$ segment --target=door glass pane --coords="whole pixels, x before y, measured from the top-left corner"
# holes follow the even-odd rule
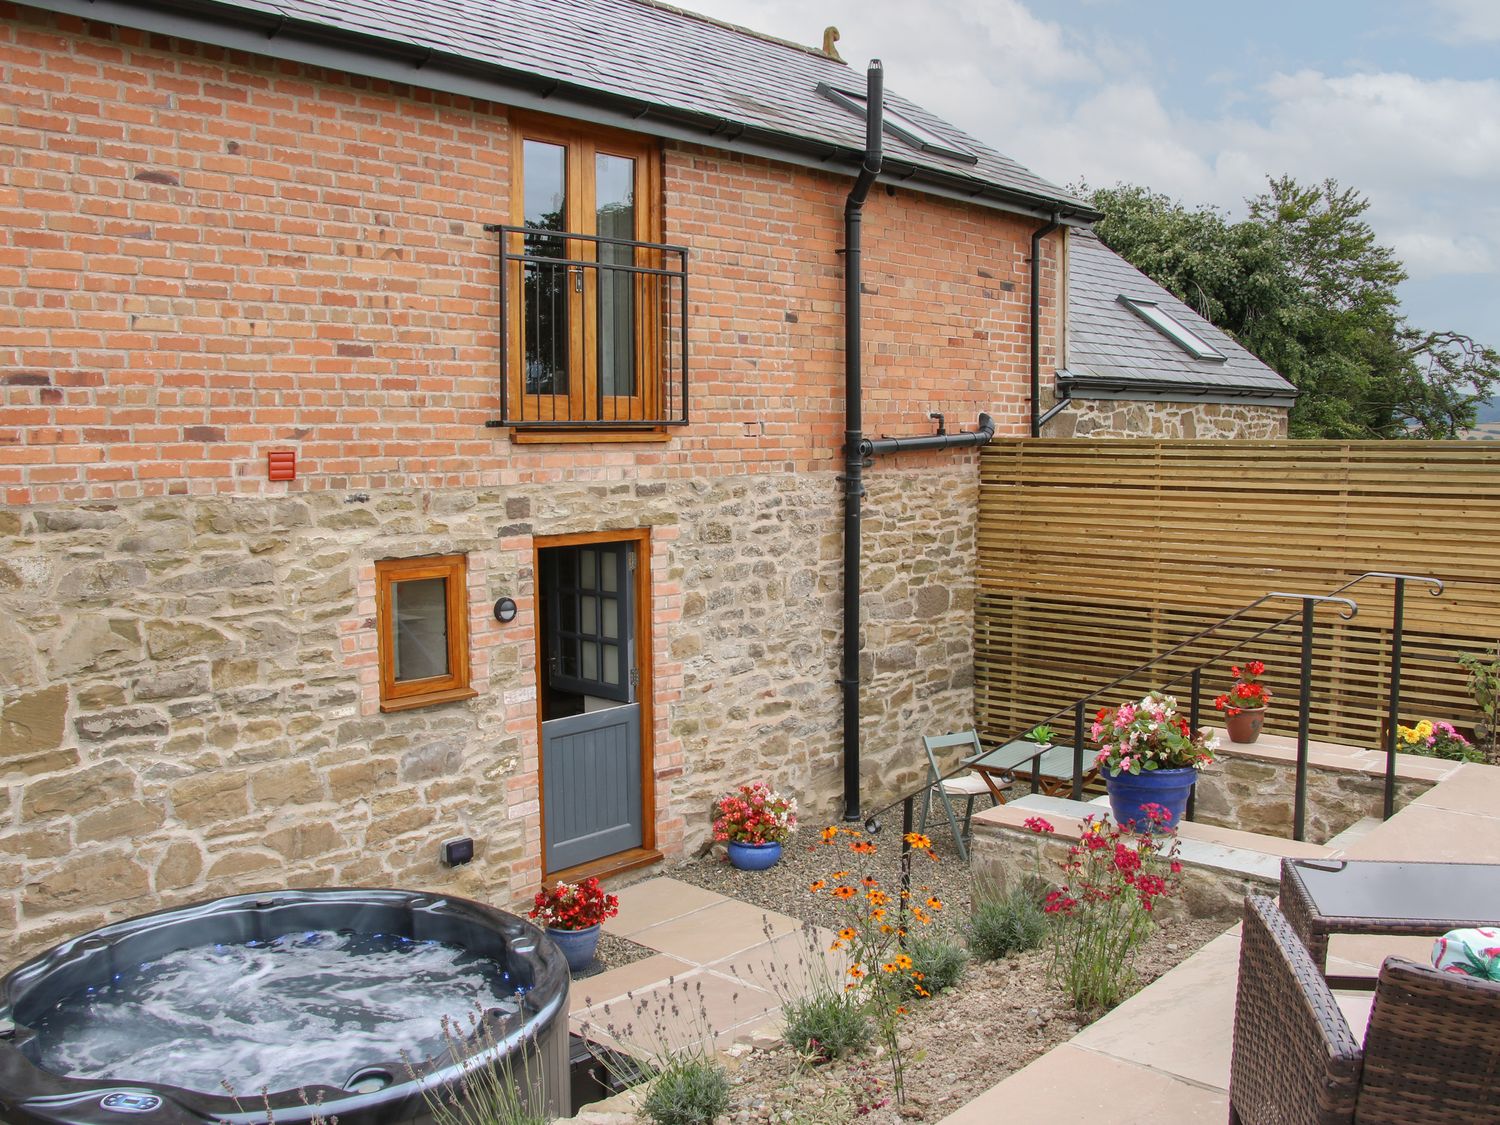
[[[592,635],[598,633],[597,612],[597,598],[593,596],[583,596],[581,600],[581,623],[580,632]]]
[[[598,551],[591,549],[582,549],[579,554],[580,575],[578,584],[582,589],[594,590],[597,586],[596,568]]]
[[[562,592],[558,595],[558,624],[560,629],[569,632],[576,632],[578,627],[575,601],[571,592]]]
[[[544,262],[529,262],[524,265],[523,306],[526,364],[526,392],[532,394],[566,394],[568,390],[568,287],[570,279],[567,267]],[[562,146],[528,139],[523,145],[524,223],[528,226],[551,231],[566,231],[566,149]],[[567,240],[553,235],[527,233],[524,239],[525,251],[531,257],[566,258]]]
[[[607,638],[614,639],[619,639],[618,604],[617,598],[605,598],[602,603],[603,617],[601,635]]]
[[[633,247],[600,242],[598,252],[600,264],[598,292],[599,310],[599,331],[598,336],[600,392],[606,396],[628,396],[636,393],[634,332],[635,310],[635,276],[626,270],[612,267],[635,265],[635,251]],[[636,236],[634,201],[635,160],[599,152],[595,162],[596,233],[604,237],[634,240]]]
[[[603,681],[609,685],[620,685],[619,666],[619,646],[607,643],[603,648]]]
[[[582,665],[582,679],[599,680],[599,646],[597,642],[585,641],[581,643]]]
[[[618,556],[614,551],[601,553],[600,562],[602,569],[602,582],[600,588],[606,592],[617,592],[618,588],[617,581],[617,566]]]
[[[578,646],[578,640],[571,638],[560,638],[559,642],[561,649],[560,665],[562,674],[575,678],[579,674]]]
[[[448,675],[447,579],[438,577],[394,582],[391,587],[392,615],[394,619],[393,647],[395,668],[394,677],[397,682],[426,679]]]

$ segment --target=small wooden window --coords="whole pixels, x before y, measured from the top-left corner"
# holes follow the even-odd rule
[[[469,685],[466,557],[461,555],[382,560],[376,563],[378,637],[381,711],[396,711],[473,697],[476,693]]]

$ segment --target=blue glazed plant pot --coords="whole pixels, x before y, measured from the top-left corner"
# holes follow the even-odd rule
[[[1154,830],[1159,832],[1174,831],[1186,809],[1187,802],[1197,777],[1197,770],[1191,767],[1143,771],[1139,774],[1100,772],[1105,779],[1113,820],[1122,827],[1128,827],[1133,821],[1137,832],[1152,832],[1153,826],[1143,807],[1154,803],[1167,811],[1168,819],[1155,825]]]
[[[768,869],[778,862],[782,854],[782,845],[778,843],[748,844],[731,841],[727,845],[729,860],[734,867],[741,870],[755,871]]]
[[[547,933],[563,953],[572,972],[578,972],[588,967],[594,958],[600,935],[600,923],[580,930],[563,930],[547,927]]]

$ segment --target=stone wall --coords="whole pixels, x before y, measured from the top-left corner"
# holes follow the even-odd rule
[[[1069,848],[1077,844],[1077,836],[1060,833],[1043,837],[1015,825],[992,823],[981,817],[976,819],[970,856],[979,894],[997,896],[1016,888],[1034,884],[1038,877],[1049,886],[1066,886],[1067,879],[1060,866],[1069,860]],[[1157,919],[1221,919],[1228,923],[1241,917],[1245,894],[1278,895],[1278,879],[1184,859],[1174,895],[1157,902]]]
[[[1111,438],[1153,437],[1167,439],[1237,439],[1260,440],[1283,439],[1287,436],[1287,410],[1282,408],[1224,403],[1203,403],[1133,400],[1079,399],[1047,423],[1045,437]]]
[[[109,919],[205,896],[298,885],[396,885],[450,890],[503,902],[528,896],[541,876],[532,537],[604,528],[651,528],[657,844],[673,856],[704,843],[712,797],[741,781],[760,776],[802,798],[811,828],[838,811],[841,788],[839,669],[840,494],[832,474],[756,474],[706,481],[576,484],[451,492],[314,493],[290,498],[137,500],[0,512],[0,702],[5,716],[0,751],[0,918],[9,960]],[[974,460],[966,453],[940,471],[882,463],[870,472],[866,544],[865,793],[872,804],[918,783],[921,734],[968,725],[972,711],[972,612]],[[384,715],[366,682],[373,627],[362,583],[375,558],[468,552],[475,700]],[[451,872],[437,864],[439,840],[461,832],[477,840],[476,862]],[[488,611],[502,593],[520,602],[517,621],[500,626]]]
[[[1290,840],[1294,823],[1296,770],[1293,762],[1269,761],[1227,752],[1200,774],[1195,811],[1196,821]],[[1384,798],[1384,775],[1349,769],[1332,769],[1309,763],[1305,815],[1305,840],[1322,844],[1362,819],[1382,817]],[[1431,787],[1431,781],[1397,777],[1395,804],[1397,811]]]

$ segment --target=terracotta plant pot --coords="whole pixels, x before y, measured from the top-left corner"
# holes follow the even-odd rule
[[[1225,715],[1225,727],[1231,742],[1239,744],[1251,744],[1257,741],[1262,729],[1266,708],[1241,709],[1237,714]]]

